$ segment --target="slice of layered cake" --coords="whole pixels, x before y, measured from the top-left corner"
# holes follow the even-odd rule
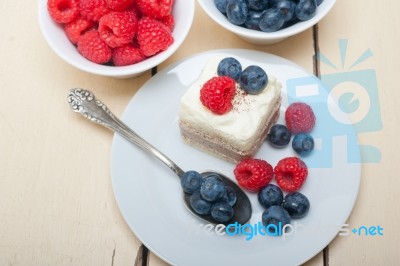
[[[188,143],[211,154],[235,163],[243,159],[251,157],[257,152],[264,141],[271,127],[278,119],[281,100],[281,84],[273,77],[267,75],[264,70],[256,66],[247,66],[242,72],[242,65],[234,58],[215,57],[209,60],[201,75],[189,88],[181,99],[179,115],[179,125],[182,138]]]

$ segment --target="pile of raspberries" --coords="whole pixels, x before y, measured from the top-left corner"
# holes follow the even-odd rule
[[[165,50],[174,42],[172,32],[175,22],[171,11],[175,0],[47,0],[47,8],[52,19],[57,23],[62,25],[69,40],[74,44],[81,55],[94,63],[117,66],[122,66],[134,64]]]

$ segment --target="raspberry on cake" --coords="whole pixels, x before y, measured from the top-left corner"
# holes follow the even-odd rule
[[[234,98],[236,91],[235,81],[231,78],[226,76],[222,76],[218,77],[214,77],[207,81],[202,87],[200,91],[200,100],[204,106],[208,108],[211,111],[217,114],[223,114],[231,110],[233,106],[232,105],[232,99]]]
[[[221,114],[213,112],[208,108],[202,104],[201,99],[200,91],[204,84],[211,79],[218,76],[217,71],[219,63],[224,57],[219,57],[211,58],[207,63],[201,75],[189,88],[180,101],[179,120],[179,125],[182,138],[188,143],[211,154],[231,162],[236,163],[246,158],[250,158],[257,152],[264,141],[270,128],[276,121],[279,115],[279,111],[281,102],[281,84],[277,82],[275,77],[268,77],[268,81],[265,87],[260,93],[255,95],[247,93],[241,89],[238,81],[235,85],[236,92],[232,100],[232,107],[228,112]]]

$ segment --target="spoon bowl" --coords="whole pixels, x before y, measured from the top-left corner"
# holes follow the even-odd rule
[[[68,101],[72,110],[82,115],[91,121],[99,124],[119,134],[123,137],[143,150],[151,154],[162,162],[168,167],[181,179],[185,172],[176,164],[170,159],[138,135],[130,128],[114,115],[102,102],[95,98],[94,94],[88,90],[77,88],[70,90],[68,97]],[[218,174],[221,178],[224,184],[233,188],[236,194],[237,198],[235,205],[233,207],[234,213],[232,219],[222,224],[234,224],[232,223],[244,224],[248,222],[251,217],[252,211],[250,200],[244,192],[238,185],[223,174],[212,171],[205,171],[200,174],[205,177],[214,174]],[[217,223],[211,215],[200,215],[195,212],[191,206],[190,201],[190,194],[183,193],[183,197],[185,205],[190,212],[200,219],[208,223],[217,224]]]
[[[236,203],[233,207],[234,213],[232,218],[226,222],[219,224],[225,224],[225,225],[237,223],[242,225],[248,222],[251,217],[252,211],[251,204],[247,196],[241,188],[235,183],[223,174],[213,171],[205,171],[199,173],[204,177],[206,177],[214,174],[218,174],[222,179],[225,185],[229,186],[234,189],[237,197]],[[215,224],[214,218],[209,215],[200,215],[195,212],[191,206],[190,201],[190,194],[184,192],[184,196],[185,205],[191,212],[204,221]]]

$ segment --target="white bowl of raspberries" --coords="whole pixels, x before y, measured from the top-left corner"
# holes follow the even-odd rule
[[[39,0],[39,21],[42,32],[50,47],[64,60],[73,66],[89,73],[105,76],[123,78],[136,76],[160,64],[173,54],[184,41],[190,29],[193,20],[195,5],[194,0],[159,0],[155,1],[143,0]]]
[[[263,45],[276,43],[306,30],[310,28],[320,21],[332,8],[336,0],[198,0],[199,4],[209,16],[212,19],[218,24],[227,30],[233,32],[243,39],[251,43]]]

